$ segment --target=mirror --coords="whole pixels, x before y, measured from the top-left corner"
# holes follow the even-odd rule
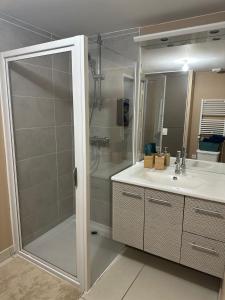
[[[187,158],[225,163],[225,52],[225,37],[224,30],[218,30],[209,32],[205,39],[191,40],[185,40],[180,37],[179,42],[171,44],[170,38],[161,39],[161,43],[156,44],[153,40],[147,45],[141,47],[141,91],[140,104],[141,112],[139,116],[139,131],[140,159],[143,159],[143,153],[144,145],[150,143],[155,143],[158,152],[163,152],[166,146],[173,157],[184,146],[187,152]]]

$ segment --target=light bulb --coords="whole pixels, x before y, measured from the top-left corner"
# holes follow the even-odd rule
[[[187,72],[189,70],[189,66],[187,62],[185,62],[182,68],[183,73],[184,72]]]

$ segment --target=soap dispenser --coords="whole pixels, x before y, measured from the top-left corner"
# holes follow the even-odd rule
[[[165,166],[170,166],[170,153],[168,153],[167,149],[169,148],[167,147],[163,148],[166,150],[164,150],[165,162]]]

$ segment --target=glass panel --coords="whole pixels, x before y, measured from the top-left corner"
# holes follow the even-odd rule
[[[117,255],[122,250],[123,246],[112,239],[112,211],[111,176],[132,164],[133,155],[132,142],[133,112],[133,108],[135,85],[135,64],[137,60],[138,48],[133,41],[133,34],[124,36],[102,40],[98,36],[98,42],[94,41],[89,43],[89,82],[90,95],[89,99],[90,107],[90,134],[91,178],[90,177],[91,186],[91,279],[93,283],[109,265]]]
[[[19,199],[19,209],[21,228],[21,239],[23,249],[32,254],[72,275],[76,275],[76,248],[75,197],[73,180],[74,153],[72,84],[71,61],[70,52],[61,53],[16,61],[9,63],[9,71],[12,107],[12,115],[14,131],[16,162]]]

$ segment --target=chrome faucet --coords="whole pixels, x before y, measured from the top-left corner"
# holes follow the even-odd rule
[[[175,164],[175,174],[181,174],[181,151],[177,151],[177,154]]]
[[[182,174],[185,174],[186,170],[186,151],[185,147],[182,147],[181,156],[182,160],[181,164],[181,168]]]
[[[182,148],[182,151],[177,151],[177,154],[175,164],[175,174],[185,174],[186,170],[186,150],[183,146]]]

